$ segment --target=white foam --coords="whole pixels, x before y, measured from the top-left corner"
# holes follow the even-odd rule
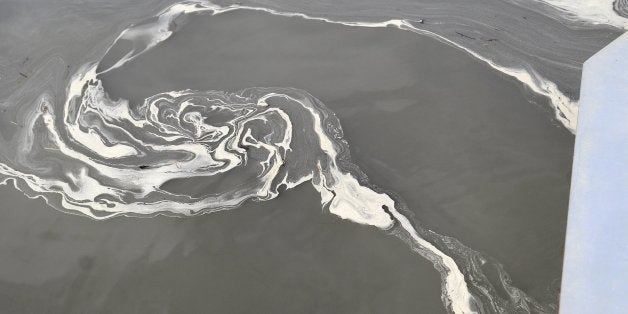
[[[411,22],[398,19],[375,23],[343,22],[293,13],[236,5],[221,7],[208,2],[193,2],[173,5],[162,12],[155,22],[135,26],[122,32],[117,41],[130,41],[133,49],[109,67],[97,71],[98,64],[87,64],[74,75],[68,85],[66,101],[60,111],[43,98],[45,110],[35,111],[31,116],[33,121],[42,121],[51,144],[71,163],[57,176],[41,176],[12,168],[0,163],[0,174],[19,179],[52,204],[51,196],[60,197],[62,209],[99,219],[120,215],[126,216],[163,214],[190,215],[234,208],[249,199],[265,200],[277,197],[279,185],[289,189],[310,180],[321,196],[321,205],[340,218],[386,230],[399,226],[410,236],[409,240],[420,254],[429,258],[441,273],[443,296],[448,309],[455,313],[473,313],[474,296],[470,293],[464,274],[454,260],[433,244],[421,237],[390,196],[360,182],[355,174],[340,167],[341,155],[347,148],[343,141],[340,126],[332,113],[306,92],[292,89],[253,88],[232,94],[223,92],[185,90],[163,92],[147,98],[138,108],[132,108],[126,100],[111,101],[103,89],[98,75],[122,66],[172,36],[171,23],[182,14],[205,11],[215,14],[241,9],[264,11],[273,14],[311,19],[357,27],[393,27],[427,35],[464,50],[499,71],[515,78],[537,93],[548,97],[556,108],[557,118],[570,130],[574,131],[578,105],[561,93],[555,84],[528,70],[504,67],[439,35],[416,28]],[[200,196],[164,190],[163,186],[171,180],[222,175],[244,167],[254,167],[258,176],[219,194],[206,193]],[[222,124],[211,124],[206,121],[207,108],[232,112],[233,116]],[[23,144],[24,154],[35,152],[35,122]],[[257,138],[254,127],[257,122],[271,129],[271,134]],[[99,117],[101,123],[86,128],[84,124],[87,115]],[[254,159],[249,154],[249,149],[258,151]],[[307,138],[302,143],[295,138]]]
[[[535,1],[547,4],[561,11],[563,16],[568,19],[588,23],[595,25],[609,25],[619,29],[628,30],[628,19],[625,18],[617,14],[613,9],[613,4],[615,0],[535,0]]]

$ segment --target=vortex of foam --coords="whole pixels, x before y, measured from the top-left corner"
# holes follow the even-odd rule
[[[184,14],[206,10],[214,14],[231,10],[206,3],[182,3],[167,8],[154,21],[126,29],[112,45],[124,41],[131,43],[131,50],[106,65],[101,61],[84,65],[71,79],[64,102],[58,102],[50,95],[42,95],[38,106],[31,111],[13,164],[0,162],[0,172],[6,181],[14,180],[19,187],[42,197],[59,210],[101,219],[117,216],[152,216],[156,215],[189,216],[236,208],[248,200],[264,201],[277,197],[281,188],[290,189],[309,180],[321,196],[321,205],[334,215],[357,223],[376,227],[401,238],[415,251],[432,262],[442,277],[442,299],[448,311],[458,313],[521,311],[551,312],[552,308],[542,306],[511,285],[501,265],[464,246],[457,241],[420,228],[402,214],[407,210],[403,201],[369,184],[367,178],[351,161],[348,146],[336,115],[306,91],[289,88],[272,88],[252,87],[236,92],[187,90],[163,92],[147,98],[140,104],[131,104],[125,100],[111,100],[105,91],[99,76],[122,66],[171,36],[174,19]],[[501,298],[480,268],[489,264],[495,267],[500,279],[499,285],[509,295]],[[196,192],[180,189],[193,183],[201,179],[207,190]]]

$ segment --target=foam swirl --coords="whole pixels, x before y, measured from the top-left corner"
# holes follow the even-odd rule
[[[152,216],[156,215],[189,216],[236,208],[248,200],[264,201],[278,196],[282,190],[310,181],[320,194],[322,207],[338,217],[382,229],[405,240],[413,250],[433,262],[442,277],[442,297],[447,310],[456,313],[523,311],[550,312],[555,309],[538,303],[510,284],[508,276],[500,264],[466,247],[456,240],[425,230],[404,215],[406,206],[402,200],[370,184],[367,178],[351,160],[339,120],[325,105],[305,91],[291,88],[273,88],[253,87],[236,92],[186,90],[158,93],[137,104],[111,99],[103,87],[99,76],[122,66],[168,38],[173,33],[173,20],[182,15],[205,10],[214,14],[234,9],[195,3],[181,3],[168,8],[152,21],[126,29],[110,47],[125,41],[131,43],[130,50],[118,57],[111,57],[107,52],[100,62],[85,64],[71,79],[63,103],[46,94],[41,96],[38,106],[28,113],[29,125],[25,126],[13,165],[0,163],[0,173],[8,180],[16,180],[20,188],[44,197],[59,210],[101,219],[117,216]],[[499,275],[499,282],[491,282],[481,271],[491,265]],[[496,294],[496,285],[504,289],[508,297]],[[199,182],[203,182],[203,190],[193,188]]]

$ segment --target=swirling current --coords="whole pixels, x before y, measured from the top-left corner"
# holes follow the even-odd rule
[[[298,185],[310,182],[320,194],[322,207],[340,218],[375,227],[406,242],[411,249],[432,262],[442,278],[442,300],[447,310],[454,313],[553,312],[557,311],[555,304],[542,304],[512,285],[508,275],[499,262],[467,247],[455,239],[432,232],[409,218],[407,204],[393,193],[370,184],[367,176],[352,161],[339,119],[324,104],[306,91],[287,87],[249,87],[236,92],[215,90],[186,90],[166,91],[150,96],[140,103],[111,99],[100,80],[102,75],[127,63],[169,38],[176,30],[175,20],[190,14],[218,14],[237,9],[257,9],[238,5],[222,6],[201,2],[176,4],[159,13],[157,17],[124,30],[106,51],[123,44],[129,47],[122,55],[101,53],[99,61],[84,64],[71,77],[63,98],[45,92],[25,115],[27,124],[18,131],[16,150],[2,156],[0,175],[5,182],[12,181],[29,195],[45,197],[48,203],[61,211],[102,219],[118,216],[150,217],[155,215],[190,216],[234,209],[249,200],[262,201],[272,199]],[[189,193],[175,184],[189,178],[202,178],[212,188],[200,193]],[[419,32],[409,21],[392,20],[380,23],[345,24],[372,27],[390,25]],[[561,112],[576,110],[571,100],[553,103]],[[556,115],[567,127],[573,129],[573,115]],[[506,71],[524,81],[534,81],[527,72]],[[561,92],[549,84],[544,92],[547,97]],[[499,275],[491,280],[485,273],[488,268]],[[624,7],[617,0],[616,7]]]

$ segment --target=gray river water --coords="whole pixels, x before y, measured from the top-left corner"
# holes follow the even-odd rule
[[[627,29],[624,3],[510,1],[450,1],[338,2],[260,1],[229,3],[149,1],[0,1],[0,178],[5,184],[0,190],[0,312],[12,313],[468,313],[557,313],[580,74],[583,61]]]

